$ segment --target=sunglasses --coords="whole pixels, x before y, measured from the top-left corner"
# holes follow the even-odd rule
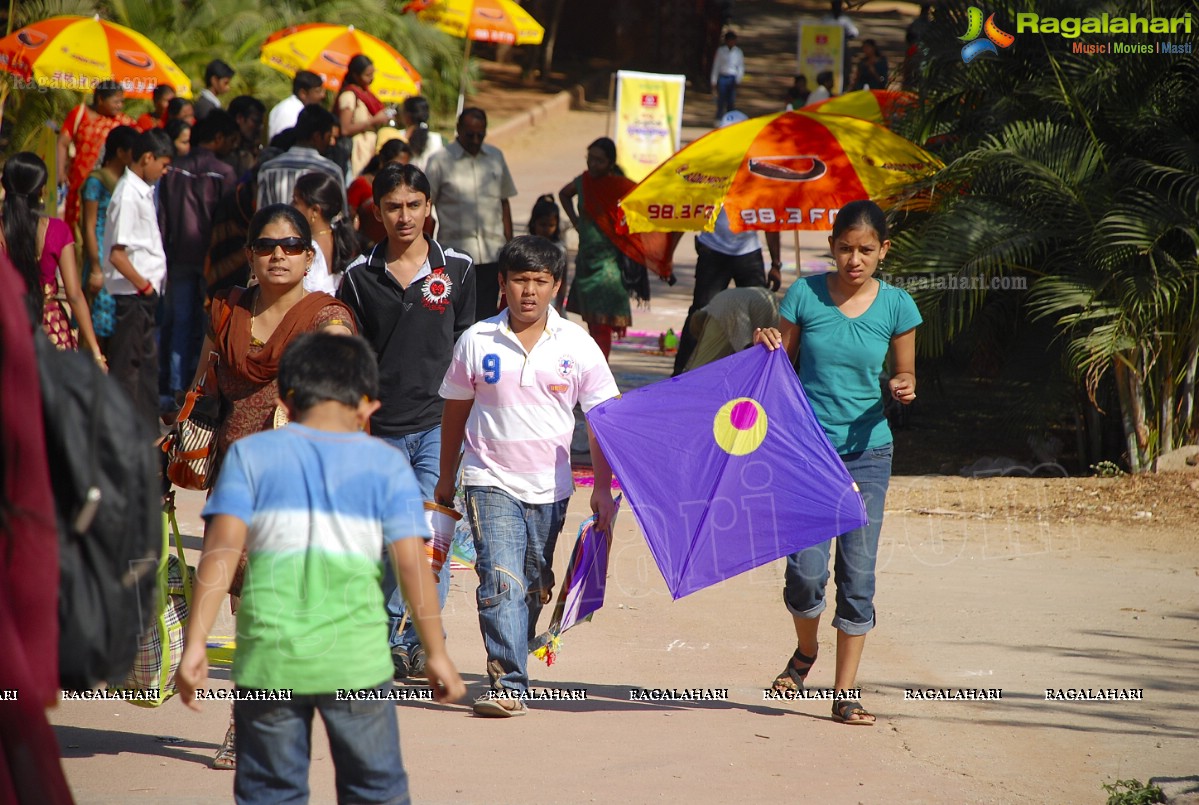
[[[276,248],[281,248],[286,256],[299,256],[310,249],[310,243],[299,237],[290,237],[280,239],[260,238],[253,241],[249,247],[256,256],[268,256],[273,254]]]

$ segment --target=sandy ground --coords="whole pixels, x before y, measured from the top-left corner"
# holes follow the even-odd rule
[[[535,687],[584,690],[587,700],[536,704],[528,718],[497,721],[474,718],[465,705],[399,704],[403,755],[416,802],[455,803],[577,802],[1082,803],[1102,801],[1101,782],[1195,773],[1194,734],[1199,718],[1199,611],[1195,489],[1191,482],[896,477],[888,500],[879,571],[879,627],[869,639],[859,678],[865,704],[880,717],[873,729],[832,723],[827,702],[764,702],[763,691],[795,646],[789,617],[780,602],[782,563],[773,564],[672,602],[632,517],[624,513],[617,525],[606,605],[591,622],[569,632],[556,665],[531,664]],[[80,803],[211,802],[230,798],[234,774],[208,768],[226,726],[229,709],[211,702],[197,715],[175,700],[152,712],[123,703],[69,702],[53,713],[69,779]],[[556,190],[583,168],[584,147],[604,129],[604,115],[572,111],[505,147],[521,194],[513,208],[522,223],[537,194]],[[452,657],[478,694],[484,661],[473,601],[474,577],[457,572],[444,616]],[[688,304],[694,254],[689,238],[678,248],[680,284],[671,290],[657,284],[652,308],[634,313],[636,329],[679,327]],[[630,700],[630,691],[642,688],[728,689],[727,701],[664,704]],[[629,385],[650,381],[668,372],[668,358],[617,352],[612,363]],[[1046,689],[1140,688],[1144,701],[1046,702]],[[312,801],[334,801],[333,769],[320,727],[313,741]],[[999,701],[905,701],[907,689],[1001,689]],[[200,495],[186,492],[181,499],[182,524],[193,559],[198,548]],[[833,632],[826,626],[811,686],[832,682]],[[562,569],[588,497],[576,493],[556,566]],[[805,250],[818,249],[821,237],[805,235]],[[226,672],[216,672],[214,685],[229,686]],[[233,632],[227,617],[216,632]]]

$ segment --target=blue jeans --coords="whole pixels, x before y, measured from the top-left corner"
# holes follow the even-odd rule
[[[553,588],[552,559],[557,539],[563,527],[569,498],[546,504],[526,504],[495,487],[466,487],[467,507],[477,554],[476,567],[480,585],[476,593],[480,626],[488,660],[487,667],[492,689],[528,690],[527,662],[529,642],[536,636],[537,621],[542,608],[540,594]]]
[[[176,392],[185,391],[189,388],[197,367],[206,329],[204,306],[206,287],[201,265],[169,274],[162,303],[159,352],[160,358],[159,385],[160,395],[166,398],[173,398]]]
[[[717,81],[717,119],[721,118],[728,112],[736,109],[736,96],[737,86],[736,77],[731,75],[720,75]]]
[[[886,495],[891,471],[892,445],[889,444],[840,457],[859,488],[867,510],[868,524],[836,537],[835,559],[836,607],[832,626],[848,635],[864,635],[876,625],[873,599],[875,588],[875,569]],[[829,576],[829,556],[832,539],[788,556],[785,575],[784,602],[793,616],[801,618],[818,618],[825,608],[825,589]]]
[[[406,805],[410,802],[407,775],[402,764],[395,703],[388,701],[337,701],[334,693],[314,695],[293,695],[291,701],[236,701],[233,708],[237,740],[237,764],[234,789],[235,801],[241,805],[268,803],[307,803],[309,796],[308,779],[310,760],[313,712],[319,711],[324,722],[335,770],[337,796],[340,803],[387,803],[391,805]],[[390,679],[377,687],[382,691],[392,688]]]
[[[422,497],[428,501],[432,501],[435,486],[439,478],[441,439],[441,428],[439,424],[432,429],[399,437],[383,437],[383,440],[405,454],[415,475]],[[385,569],[382,587],[389,623],[389,642],[392,647],[403,646],[411,653],[420,643],[413,619],[408,618],[401,633],[399,627],[407,608],[390,559],[385,555]],[[438,592],[439,606],[443,609],[448,595],[450,576],[450,564],[448,556],[438,577]]]

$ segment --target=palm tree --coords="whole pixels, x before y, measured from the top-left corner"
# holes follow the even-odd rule
[[[925,345],[933,352],[971,327],[984,312],[1003,306],[1015,317],[1047,318],[1066,342],[1067,369],[1094,404],[1104,383],[1116,385],[1128,466],[1136,472],[1150,467],[1156,456],[1192,437],[1195,426],[1195,384],[1199,344],[1199,145],[1199,36],[1175,36],[1171,40],[1191,41],[1193,54],[1150,58],[1118,54],[1073,54],[1068,40],[1055,35],[1024,35],[995,59],[963,64],[958,37],[966,28],[966,3],[947,3],[939,9],[918,81],[922,104],[904,123],[907,134],[929,138],[947,166],[921,189],[930,201],[900,220],[892,260],[899,272],[926,272],[955,277],[968,291],[929,290],[916,294],[927,322]],[[1001,27],[1018,12],[1034,11],[1042,16],[1081,17],[1100,12],[1092,3],[1010,3],[994,9]],[[1102,9],[1112,15],[1182,16],[1189,4],[1179,1],[1162,3],[1129,3]],[[1003,290],[991,290],[990,279],[1016,276],[1029,281],[1016,306],[1005,303]]]

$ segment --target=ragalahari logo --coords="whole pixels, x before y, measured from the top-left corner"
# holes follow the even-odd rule
[[[958,39],[967,43],[962,50],[962,56],[964,63],[968,64],[984,53],[998,54],[997,48],[1009,48],[1015,40],[1014,36],[1003,31],[996,25],[993,14],[987,17],[984,24],[983,13],[978,7],[969,7],[967,14],[968,29],[966,33]],[[986,38],[979,38],[984,33]]]

